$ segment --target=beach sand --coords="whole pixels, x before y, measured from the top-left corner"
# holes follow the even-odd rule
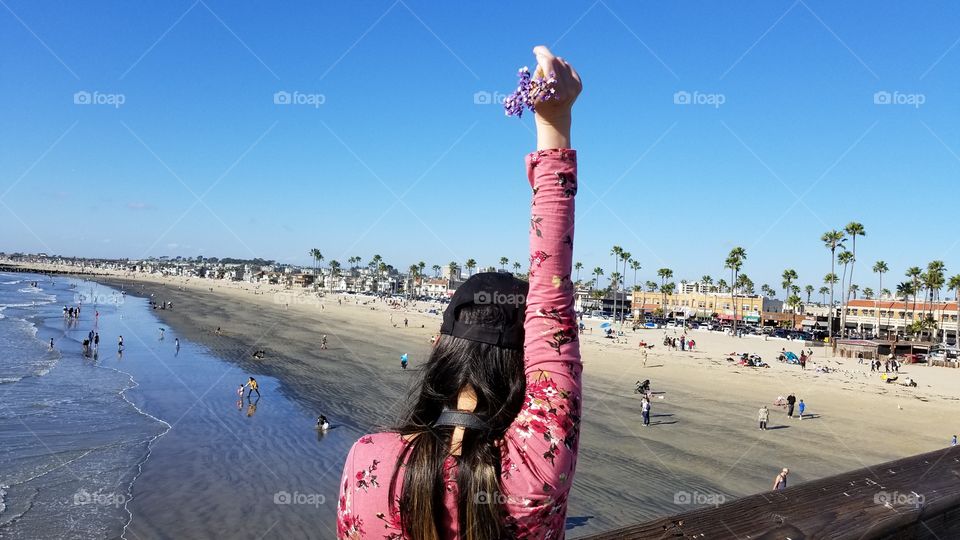
[[[692,352],[666,351],[662,344],[664,334],[674,335],[675,330],[627,330],[627,344],[604,339],[596,321],[586,323],[594,330],[581,336],[585,385],[580,459],[568,514],[568,536],[576,537],[770,489],[774,476],[783,466],[791,469],[790,485],[947,446],[959,427],[953,419],[960,393],[960,369],[904,366],[900,375],[916,378],[918,389],[886,384],[854,360],[828,358],[826,348],[816,348],[806,371],[775,361],[781,347],[800,353],[800,343],[752,337],[736,338],[708,331],[691,331],[698,348]],[[237,363],[244,371],[277,378],[283,392],[309,410],[322,412],[357,435],[394,422],[418,366],[429,355],[429,338],[439,329],[439,316],[418,312],[432,306],[423,302],[410,311],[391,310],[384,302],[349,295],[324,297],[272,287],[194,279],[129,276],[95,279],[138,295],[153,295],[156,301],[172,301],[174,309],[155,312],[182,337],[205,345],[223,359]],[[633,392],[635,380],[652,380],[652,426],[641,426],[639,396]],[[808,419],[790,419],[772,401],[791,392],[807,403]],[[766,369],[741,367],[725,360],[732,351],[758,353],[773,366]],[[759,431],[756,411],[765,403],[770,409],[770,430]],[[637,344],[640,339],[656,345],[643,368]],[[409,353],[412,370],[399,369],[399,355]],[[251,353],[262,348],[267,354],[263,360],[251,360]],[[814,372],[818,364],[836,370],[826,375]],[[320,337],[327,334],[329,349],[320,350]]]

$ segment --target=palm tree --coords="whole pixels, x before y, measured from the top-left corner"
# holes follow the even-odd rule
[[[774,299],[776,295],[776,291],[771,288],[768,284],[763,284],[761,287],[761,291],[764,295],[769,297]]]
[[[844,231],[852,239],[851,251],[853,255],[850,266],[850,271],[849,284],[853,283],[854,268],[856,259],[856,240],[858,236],[866,236],[865,228],[861,223],[855,222],[851,222],[845,227]],[[847,298],[847,303],[849,303],[850,295],[851,292],[848,287]]]
[[[793,284],[798,278],[797,272],[793,269],[787,269],[783,271],[782,276],[783,281],[782,286],[785,291],[785,298],[789,299],[791,289],[792,291]]]
[[[951,290],[955,292],[955,300],[960,307],[960,274],[950,277],[946,285],[949,292]],[[955,334],[956,345],[960,346],[960,317],[958,317],[957,326],[957,330]],[[944,340],[946,340],[946,332],[944,329]]]
[[[905,335],[907,334],[907,330],[909,327],[906,322],[906,315],[908,300],[911,295],[915,295],[916,287],[912,281],[908,281],[899,283],[896,288],[897,296],[902,298],[904,302],[904,321]]]
[[[626,273],[628,264],[632,259],[632,253],[622,250],[621,249],[620,258],[623,264],[623,281],[625,285],[626,279]],[[624,296],[621,300],[620,317],[621,315],[621,326],[623,321],[622,319],[625,318],[625,309],[626,297]],[[627,289],[624,285],[623,290]]]
[[[454,280],[455,276],[459,278],[458,273],[459,267],[456,261],[452,261],[448,263],[448,268],[451,282]]]
[[[649,281],[644,282],[648,292],[656,292],[658,289],[658,285],[656,282],[647,280]]]
[[[843,293],[842,298],[849,298],[849,290],[846,285],[847,267],[855,260],[852,252],[844,250],[837,257],[837,262],[843,265],[843,275],[840,282]],[[847,309],[846,306],[846,302],[844,302],[842,307],[841,316],[841,337],[846,334],[845,322]]]
[[[605,274],[602,268],[602,267],[596,267],[591,274],[595,276],[594,281],[594,288],[595,290],[599,288],[599,277]]]
[[[796,294],[792,294],[786,299],[786,304],[791,307],[793,315],[792,320],[793,328],[796,328],[796,315],[797,309],[802,302],[802,299]]]
[[[710,291],[712,287],[713,281],[712,277],[709,275],[703,275],[700,280],[702,287],[706,290],[702,291],[704,295],[704,314],[706,319],[707,311],[707,298]]]
[[[844,233],[836,230],[832,230],[825,233],[821,236],[821,240],[831,253],[831,271],[829,275],[835,277],[836,251],[838,247],[842,247],[845,240]],[[834,285],[836,281],[829,282],[830,290],[829,333],[831,344],[833,340],[833,322],[835,310],[834,303]]]
[[[868,287],[863,289],[863,297],[866,299],[874,299],[874,291],[872,288]]]
[[[581,262],[577,262],[574,264],[574,268],[577,272],[576,277],[576,281],[579,282],[579,277],[580,271],[583,267],[583,263]]]
[[[315,270],[318,274],[319,270],[319,263],[323,260],[323,256],[321,252],[318,248],[314,248],[309,251],[309,256],[314,260],[315,264]]]
[[[822,298],[822,303],[826,305],[826,296],[830,291],[829,287],[823,286],[818,291]]]
[[[857,297],[857,293],[859,290],[859,285],[855,284],[850,284],[849,289],[849,295],[854,299],[858,298]]]
[[[805,293],[807,298],[806,303],[809,304],[811,303],[811,297],[815,289],[814,289],[813,285],[808,284],[804,288]]]
[[[611,287],[613,294],[613,311],[614,321],[616,321],[617,315],[616,306],[617,308],[617,291],[613,283],[613,273],[616,273],[618,266],[618,261],[620,257],[624,252],[621,246],[614,245],[611,250],[611,254],[614,259],[614,270],[611,276]]]
[[[879,275],[879,284],[880,296],[883,297],[883,274],[889,271],[888,265],[882,260],[877,260],[871,270]],[[881,326],[879,304],[879,298],[874,304],[877,315],[877,328],[876,335],[879,335],[880,325]]]
[[[434,270],[435,278],[439,278],[440,272],[442,269],[441,265],[435,264],[432,267],[433,272]]]
[[[731,269],[732,281],[734,288],[738,283],[738,275],[747,256],[745,249],[739,246],[732,249],[725,261],[725,268]],[[737,334],[737,315],[736,290],[731,290],[731,298],[733,306],[733,315],[732,332],[735,337]]]
[[[634,278],[633,282],[634,284],[634,288],[636,288],[637,284],[637,273],[640,268],[641,270],[641,266],[639,262],[633,259],[630,263],[630,267],[634,272]]]
[[[662,302],[661,306],[663,310],[664,317],[666,317],[666,280],[673,278],[673,271],[668,268],[662,268],[657,271],[657,274],[661,279],[660,289],[662,294]]]
[[[477,263],[474,259],[470,258],[465,262],[465,266],[468,270],[468,276],[472,276],[473,269],[477,267]]]
[[[509,262],[509,259],[506,257],[500,257],[499,262],[501,266],[501,270],[505,270],[505,269]]]
[[[910,278],[912,285],[912,294],[914,295],[913,306],[914,313],[916,310],[916,296],[920,288],[922,271],[920,267],[915,266],[907,269],[905,273],[906,277]]]
[[[513,263],[514,273],[516,274],[520,272],[522,266],[521,263],[517,262],[515,262]]]

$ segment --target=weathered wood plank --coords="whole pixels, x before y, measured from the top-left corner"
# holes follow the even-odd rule
[[[618,539],[663,539],[680,538],[713,539],[781,539],[800,540],[814,538],[845,539],[937,539],[960,538],[960,446],[893,461],[793,486],[781,491],[760,493],[714,507],[696,510],[588,537],[593,540]]]

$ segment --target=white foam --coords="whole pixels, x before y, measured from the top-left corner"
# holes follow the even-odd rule
[[[9,486],[0,483],[0,515],[4,512],[6,508],[5,500],[5,496],[7,492],[6,490]]]
[[[21,379],[21,377],[0,377],[0,384],[13,383],[19,382]],[[2,494],[0,494],[0,497],[2,497]],[[1,487],[0,487],[1,490],[3,488]]]

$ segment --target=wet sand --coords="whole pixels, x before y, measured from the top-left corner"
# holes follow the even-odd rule
[[[817,349],[807,371],[775,362],[780,347],[799,352],[797,344],[778,340],[738,339],[709,332],[691,332],[699,344],[696,352],[665,351],[661,344],[665,330],[628,332],[628,345],[601,339],[599,329],[582,337],[585,382],[581,453],[568,515],[568,536],[575,537],[686,510],[694,506],[767,490],[780,467],[791,467],[793,484],[943,447],[959,428],[954,420],[960,379],[958,370],[906,366],[902,371],[921,381],[917,390],[883,384],[855,361],[824,358],[825,349]],[[439,317],[415,312],[393,311],[382,302],[358,306],[352,296],[322,298],[255,293],[249,284],[222,286],[208,280],[97,279],[174,305],[174,310],[154,312],[184,338],[206,345],[214,355],[235,363],[243,371],[277,379],[277,389],[306,411],[322,412],[344,428],[338,436],[350,439],[393,422],[416,368],[429,352],[429,338],[439,326]],[[650,427],[642,427],[633,381],[650,378],[655,394]],[[790,419],[771,403],[778,396],[792,392],[808,403],[806,420]],[[768,369],[737,367],[724,359],[732,352],[756,352],[775,365]],[[330,478],[339,479],[339,468],[303,481],[307,488],[330,492]],[[317,513],[317,534],[327,538],[333,507]],[[763,403],[770,407],[770,430],[757,430],[757,410]],[[645,368],[638,357],[637,339],[656,344]],[[345,455],[329,455],[330,448],[316,450],[324,461],[341,462]],[[399,369],[399,354],[409,353],[413,370]],[[835,373],[816,374],[817,364],[834,367]],[[262,348],[267,354],[263,360],[251,360],[251,353]],[[320,350],[320,337],[327,334],[329,349]],[[181,459],[201,460],[213,458],[197,454]],[[409,318],[410,328],[403,328],[403,317]]]

